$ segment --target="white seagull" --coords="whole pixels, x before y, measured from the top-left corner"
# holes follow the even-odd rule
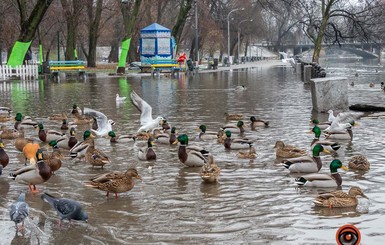
[[[160,126],[163,122],[165,120],[163,117],[159,116],[153,120],[152,115],[152,107],[144,100],[139,96],[137,95],[135,91],[132,91],[130,95],[131,100],[133,104],[141,113],[140,122],[141,126],[138,131],[138,132],[145,131],[150,131],[156,128],[160,127]]]
[[[118,95],[120,94],[116,94],[116,103],[121,103],[125,101],[126,99],[126,97],[122,97]]]
[[[101,112],[88,108],[85,107],[83,111],[84,111],[84,115],[89,116],[90,116],[96,119],[98,127],[98,129],[96,130],[92,129],[90,130],[98,136],[104,137],[102,136],[107,136],[110,131],[112,131],[112,125],[115,125],[115,122],[112,120],[107,118],[107,116]]]

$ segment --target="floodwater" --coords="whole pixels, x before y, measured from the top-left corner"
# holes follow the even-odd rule
[[[295,187],[294,176],[277,163],[273,147],[277,139],[307,149],[314,136],[308,133],[310,129],[309,120],[315,116],[322,121],[327,119],[327,113],[312,113],[310,86],[302,83],[290,67],[263,68],[262,67],[196,75],[192,77],[181,75],[178,79],[141,77],[116,78],[98,75],[82,81],[62,79],[59,83],[50,81],[20,82],[0,82],[0,106],[10,106],[14,113],[20,112],[44,123],[46,128],[59,128],[61,123],[47,120],[48,115],[69,110],[75,102],[80,108],[88,107],[102,112],[115,121],[114,131],[118,134],[135,133],[139,126],[139,113],[129,100],[121,104],[116,104],[114,95],[128,96],[133,89],[152,106],[154,116],[163,115],[181,133],[189,134],[190,143],[205,146],[213,155],[221,170],[219,184],[204,184],[198,174],[199,168],[184,167],[178,160],[177,147],[159,144],[154,147],[158,157],[155,162],[139,161],[136,154],[137,147],[132,143],[112,145],[106,138],[96,138],[96,146],[108,154],[112,162],[103,169],[93,168],[89,164],[74,160],[64,160],[63,166],[47,183],[37,186],[44,191],[59,196],[79,200],[89,215],[88,223],[75,222],[58,227],[56,213],[35,194],[27,193],[26,199],[30,207],[30,214],[25,234],[15,232],[14,223],[9,220],[7,208],[27,186],[16,183],[6,177],[11,171],[23,166],[23,157],[14,147],[12,139],[4,141],[11,162],[4,170],[0,180],[0,244],[325,244],[335,244],[335,235],[338,228],[347,223],[353,224],[361,230],[362,244],[383,244],[385,233],[383,229],[385,213],[384,139],[383,118],[363,118],[359,120],[361,126],[354,128],[354,140],[350,143],[344,142],[336,157],[346,164],[352,155],[365,154],[371,163],[371,168],[368,172],[340,171],[343,179],[342,190],[347,191],[350,186],[357,185],[363,189],[370,201],[361,198],[357,208],[341,209],[315,208],[311,200],[322,190]],[[237,158],[236,151],[225,151],[223,146],[214,141],[202,142],[196,141],[197,127],[204,123],[209,130],[217,130],[226,123],[223,113],[242,113],[247,123],[251,115],[270,121],[270,127],[246,132],[246,136],[254,140],[258,156],[253,161]],[[329,76],[345,76],[356,84],[349,87],[349,103],[370,102],[383,105],[385,94],[380,89],[380,82],[385,79],[383,67],[356,62],[334,64],[327,62]],[[143,179],[129,192],[121,194],[119,198],[106,198],[104,192],[84,186],[84,182],[95,175],[114,170],[123,171],[130,167],[135,167]],[[327,174],[332,155],[324,155],[322,172]],[[77,126],[78,140],[88,126]],[[240,93],[233,90],[238,85],[244,85],[248,88]],[[30,128],[25,135],[37,137],[37,132]],[[369,88],[369,82],[375,82],[375,88]]]

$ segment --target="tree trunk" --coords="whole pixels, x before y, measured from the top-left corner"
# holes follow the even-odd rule
[[[8,62],[9,65],[13,66],[22,65],[25,56],[29,48],[30,44],[41,21],[45,13],[53,0],[37,0],[37,1],[27,20],[26,17],[26,0],[18,0],[18,3],[20,12],[21,26],[21,30],[18,38],[11,52]]]
[[[111,49],[108,57],[108,61],[109,63],[113,63],[118,62],[119,52],[119,42],[116,40],[114,40],[111,44]]]
[[[193,0],[181,0],[180,3],[180,7],[179,12],[176,23],[175,24],[172,30],[171,34],[175,39],[176,44],[179,46],[179,42],[185,25],[187,17],[188,17],[188,13],[192,7],[192,4]]]
[[[80,12],[82,6],[81,1],[75,1],[61,0],[61,2],[66,20],[67,30],[66,47],[65,56],[65,60],[74,60],[78,58],[75,56],[76,42],[78,21]],[[71,3],[72,1],[72,5],[71,7]]]
[[[96,51],[98,35],[99,28],[103,6],[103,0],[97,0],[95,6],[95,14],[94,11],[94,1],[92,0],[88,0],[87,4],[87,8],[89,23],[88,44],[88,55],[86,55],[87,59],[87,66],[90,67],[96,67]]]
[[[322,20],[316,39],[314,43],[314,50],[313,54],[312,61],[316,63],[319,63],[319,58],[322,46],[322,44],[325,33],[326,28],[329,20],[330,14],[330,9],[334,2],[334,0],[330,0],[325,7],[325,1],[322,1],[322,10],[324,10],[324,12],[322,14]]]
[[[121,8],[121,12],[123,17],[124,33],[124,37],[122,41],[122,43],[127,43],[129,39],[131,39],[132,36],[137,22],[139,10],[142,2],[142,0],[135,0],[134,5],[132,8],[132,3],[126,4],[122,3]],[[125,72],[125,66],[127,59],[129,48],[124,47],[126,48],[122,48],[121,55],[120,55],[117,73],[124,74]],[[132,10],[130,14],[130,12],[131,8]]]

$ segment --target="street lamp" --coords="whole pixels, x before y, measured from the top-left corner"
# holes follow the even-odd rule
[[[241,21],[240,21],[238,25],[238,32],[237,41],[238,39],[237,45],[238,61],[239,64],[240,52],[240,29],[241,23],[248,21],[252,22],[254,20],[250,19],[246,19]]]
[[[230,14],[233,12],[240,10],[244,10],[244,8],[237,8],[232,10],[228,13],[227,17],[228,31],[228,66],[230,66],[229,60],[230,58]]]

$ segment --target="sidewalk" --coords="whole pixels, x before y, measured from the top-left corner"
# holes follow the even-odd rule
[[[200,65],[199,68],[199,73],[203,73],[216,72],[233,70],[240,69],[257,67],[268,68],[276,66],[287,66],[291,67],[291,63],[285,63],[280,60],[262,60],[264,61],[247,62],[243,64],[235,64],[228,67],[229,66],[222,66],[222,64],[218,65],[218,69],[215,70],[211,69],[207,69],[207,64]]]

